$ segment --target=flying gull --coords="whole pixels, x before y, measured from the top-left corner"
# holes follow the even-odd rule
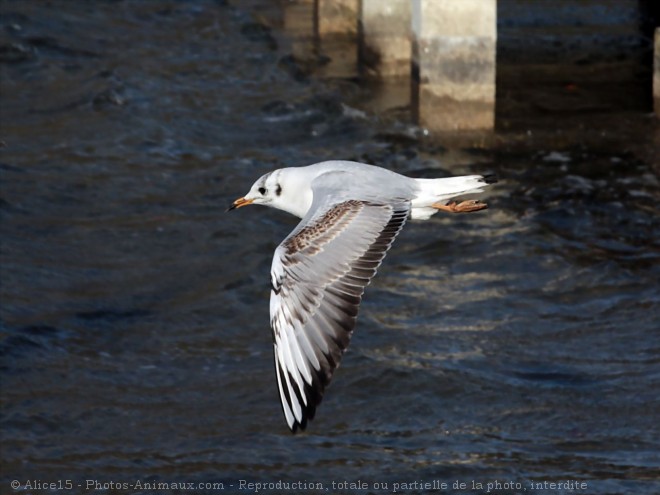
[[[456,196],[483,192],[484,187],[497,181],[491,176],[474,175],[434,179],[415,179],[375,166],[349,161],[327,161],[303,167],[279,169],[266,174],[257,180],[245,196],[234,201],[229,210],[252,204],[261,204],[288,212],[303,219],[275,250],[271,268],[270,322],[273,334],[275,366],[280,399],[286,421],[291,431],[304,430],[314,414],[350,340],[363,293],[407,219],[426,220],[439,211],[456,212],[474,212],[488,207],[480,200],[449,201]]]

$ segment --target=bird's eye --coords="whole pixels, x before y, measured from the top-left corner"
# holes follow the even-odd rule
[[[261,195],[265,195],[266,193],[266,188],[262,187],[261,186],[258,190],[258,191]]]

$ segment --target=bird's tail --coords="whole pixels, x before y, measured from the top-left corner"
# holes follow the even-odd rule
[[[412,219],[417,219],[424,220],[429,218],[438,211],[437,205],[443,205],[451,199],[459,196],[476,194],[484,192],[484,188],[498,181],[494,175],[471,175],[465,176],[431,179],[416,179],[419,188],[419,192],[417,196],[412,202]]]

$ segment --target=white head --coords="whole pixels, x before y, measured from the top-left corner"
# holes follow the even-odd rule
[[[288,212],[301,218],[303,217],[311,205],[312,200],[311,179],[307,174],[300,173],[301,169],[284,168],[268,173],[259,178],[252,186],[249,192],[243,197],[233,202],[228,211],[252,204],[261,204]],[[296,170],[299,173],[291,173]]]

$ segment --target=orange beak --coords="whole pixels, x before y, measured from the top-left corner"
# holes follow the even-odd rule
[[[255,201],[252,199],[246,199],[242,197],[234,201],[232,205],[227,209],[227,211],[231,211],[231,210],[252,204]]]

